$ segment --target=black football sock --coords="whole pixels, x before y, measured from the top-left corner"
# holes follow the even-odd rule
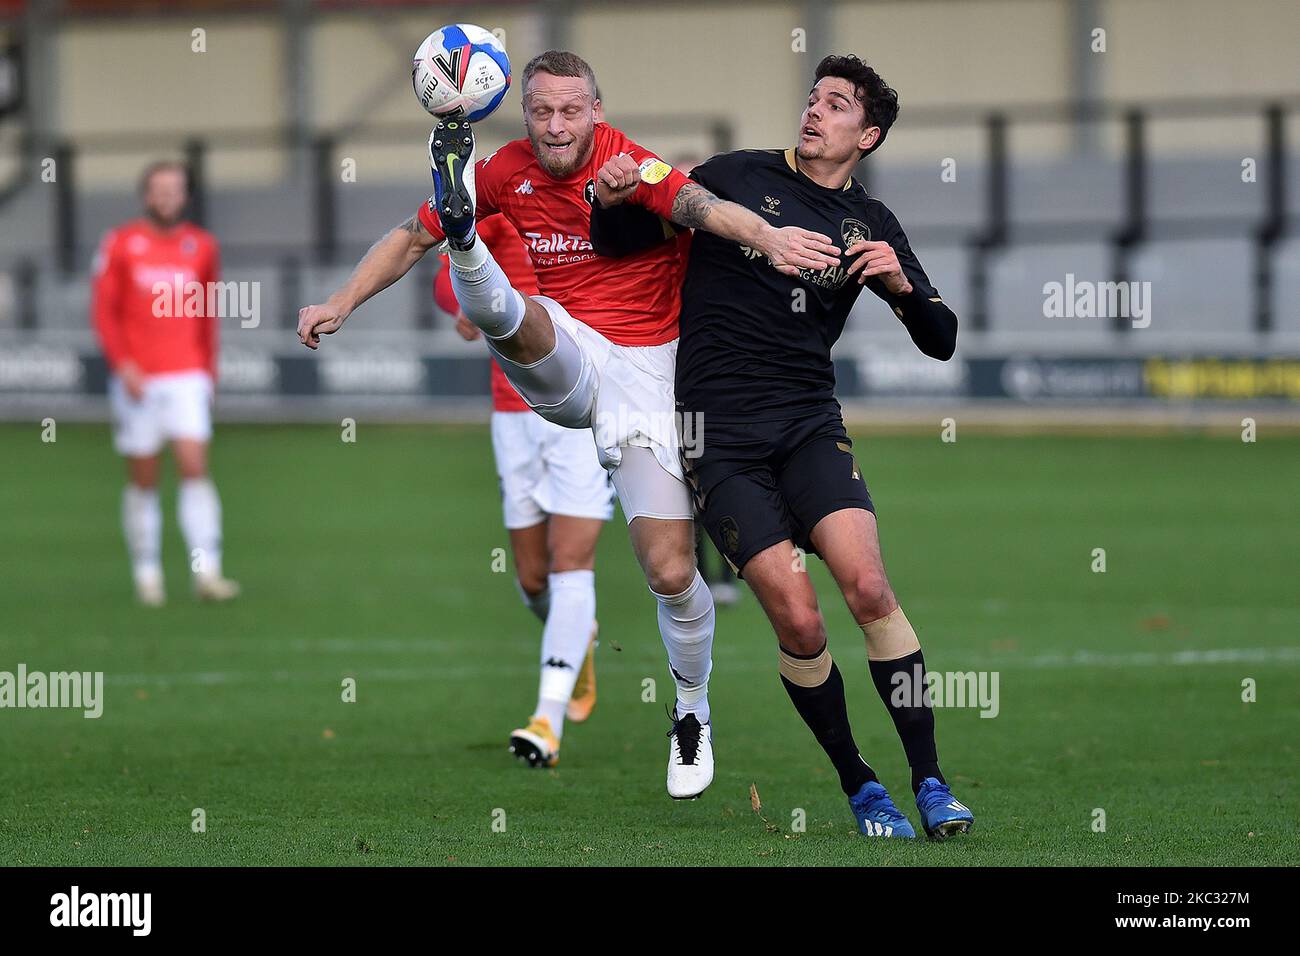
[[[854,741],[848,719],[842,676],[824,646],[816,655],[799,657],[780,648],[781,681],[796,709],[830,759],[839,776],[841,788],[846,795],[852,796],[866,783],[877,779],[873,770],[862,758]]]
[[[887,661],[869,660],[870,673],[879,695],[891,715],[911,768],[913,794],[917,792],[925,777],[933,777],[946,784],[938,764],[935,740],[935,722],[925,678],[923,652],[919,649],[904,657]]]

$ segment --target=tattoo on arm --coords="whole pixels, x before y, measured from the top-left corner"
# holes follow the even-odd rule
[[[723,202],[708,190],[694,182],[688,182],[678,192],[674,200],[670,218],[673,222],[686,227],[695,228],[702,225],[711,208]]]
[[[438,242],[425,226],[418,215],[412,216],[393,231],[403,233],[410,237],[407,241],[414,244],[420,255],[437,244]]]

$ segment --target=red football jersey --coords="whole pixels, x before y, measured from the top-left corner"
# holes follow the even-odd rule
[[[514,228],[499,214],[480,221],[476,226],[478,234],[500,266],[513,287],[523,295],[535,295],[539,291],[527,250]],[[493,410],[505,412],[531,411],[510,383],[494,358],[490,358]],[[434,296],[440,308],[453,315],[459,313],[459,305],[452,286],[448,264],[448,256],[442,256],[442,267],[435,277]]]
[[[114,370],[130,359],[147,375],[204,369],[216,378],[218,317],[206,314],[207,283],[219,281],[219,249],[215,236],[194,225],[184,222],[164,232],[143,218],[122,225],[106,234],[96,258],[92,291],[92,320],[109,366]],[[154,292],[157,283],[165,284],[167,291]],[[187,300],[199,308],[185,308]],[[194,295],[201,288],[202,296]]]
[[[668,219],[677,191],[688,181],[686,177],[606,123],[596,123],[591,159],[565,180],[552,178],[538,163],[528,138],[513,141],[475,164],[476,218],[481,220],[500,212],[521,236],[530,256],[540,293],[556,300],[573,316],[622,346],[658,345],[677,338],[680,303],[678,244],[668,242],[620,259],[596,256],[590,240],[590,211],[594,196],[596,171],[612,156],[626,152],[643,167],[643,180],[630,200]],[[428,201],[417,210],[421,223],[438,240],[445,234]]]

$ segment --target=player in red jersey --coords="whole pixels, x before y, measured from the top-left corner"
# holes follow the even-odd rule
[[[221,576],[221,505],[207,470],[207,448],[211,435],[210,409],[216,380],[218,321],[205,309],[176,308],[192,297],[193,290],[208,290],[219,280],[219,249],[214,236],[181,218],[188,196],[186,169],[177,162],[159,162],[145,169],[140,187],[144,216],[113,229],[105,236],[95,262],[91,317],[110,370],[109,393],[116,451],[127,459],[128,481],[122,500],[122,518],[138,600],[152,607],[165,602],[161,555],[162,516],[158,493],[159,456],[165,442],[171,441],[179,473],[178,520],[190,553],[195,595],[204,600],[228,600],[238,595],[238,584]],[[203,293],[198,299],[206,304],[210,297]]]
[[[578,723],[587,719],[596,701],[594,654],[596,628],[595,549],[603,524],[613,516],[612,489],[588,433],[555,425],[534,413],[509,383],[496,361],[490,359],[493,404],[491,437],[519,590],[527,607],[543,622],[538,700],[528,724],[511,732],[510,751],[533,767],[556,765],[566,717]],[[518,234],[502,215],[482,221],[479,233],[516,288],[537,292],[530,259]],[[457,317],[456,329],[468,342],[481,338],[482,332],[459,311],[446,261],[435,279],[435,299],[443,310]]]
[[[475,164],[472,129],[461,119],[439,122],[428,142],[436,192],[411,220],[373,246],[346,284],[328,302],[300,310],[298,336],[309,348],[339,329],[355,307],[402,276],[426,251],[446,238],[455,293],[466,316],[481,329],[507,377],[534,410],[557,425],[593,430],[601,462],[609,471],[629,525],[629,537],[658,605],[658,622],[677,689],[666,787],[673,798],[698,797],[714,778],[707,691],[715,615],[712,597],[694,565],[693,505],[682,474],[673,389],[680,290],[662,277],[681,268],[675,244],[667,243],[616,259],[596,256],[590,238],[590,208],[598,193],[617,186],[597,175],[609,158],[625,152],[638,162],[642,181],[629,200],[681,225],[703,229],[746,244],[789,273],[837,264],[838,249],[826,237],[798,228],[776,228],[742,206],[720,200],[605,123],[591,66],[571,52],[549,51],[531,60],[523,72],[523,107],[527,135]],[[501,211],[528,245],[541,296],[520,295],[475,233],[475,221]]]

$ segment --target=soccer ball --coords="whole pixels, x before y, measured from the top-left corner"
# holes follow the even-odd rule
[[[510,85],[511,71],[509,60],[503,45],[491,32],[472,24],[452,24],[435,31],[422,42],[413,59],[412,82],[417,97],[425,111],[439,117],[463,117],[472,123],[484,119],[498,107]]]

